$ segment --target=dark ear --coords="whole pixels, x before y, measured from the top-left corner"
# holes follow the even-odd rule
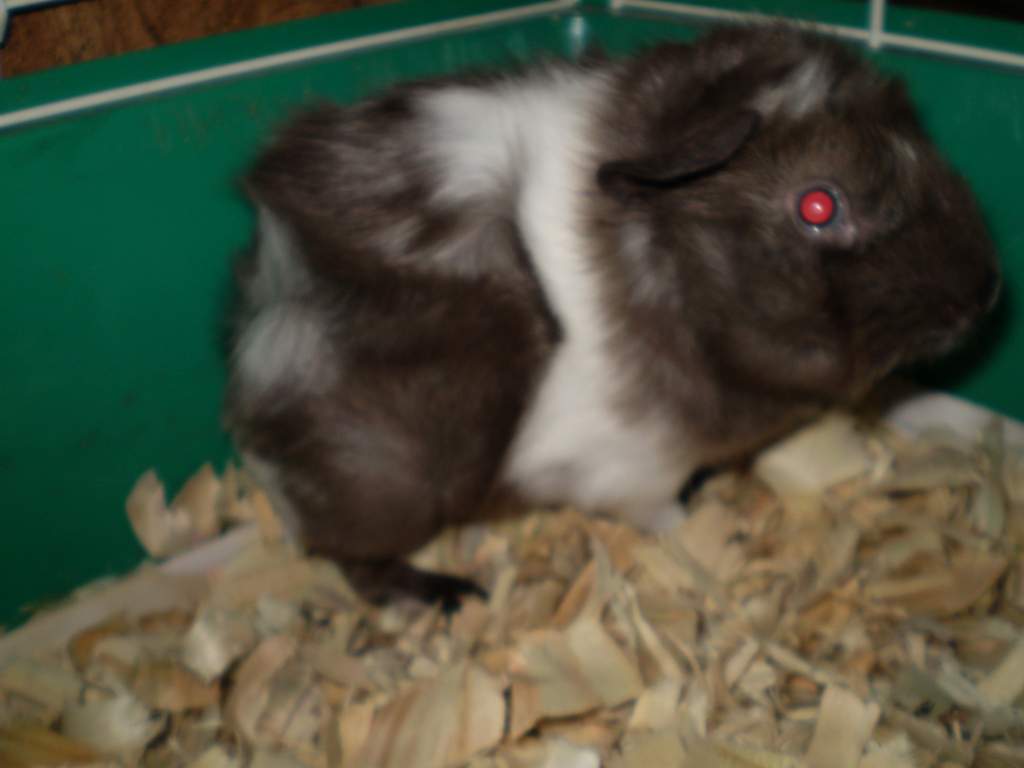
[[[605,163],[598,169],[597,180],[602,191],[619,198],[630,197],[640,191],[678,186],[695,176],[715,170],[729,161],[751,137],[756,129],[760,119],[757,111],[743,110],[724,114],[715,114],[698,119],[681,133],[666,149],[638,157]]]

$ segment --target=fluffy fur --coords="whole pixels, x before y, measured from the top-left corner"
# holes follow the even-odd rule
[[[412,569],[401,559],[445,526],[480,517],[506,495],[624,514],[638,525],[659,529],[678,519],[677,491],[697,467],[740,457],[832,403],[854,400],[895,366],[947,350],[992,306],[999,275],[984,226],[965,184],[937,157],[900,85],[882,77],[842,44],[780,26],[722,29],[693,45],[666,45],[626,60],[548,65],[510,75],[449,79],[406,85],[351,107],[323,106],[295,118],[261,155],[247,181],[264,221],[257,246],[239,270],[242,298],[227,410],[231,428],[294,517],[311,551],[335,558],[371,596],[403,592],[451,601],[471,584]],[[834,191],[840,213],[829,227],[810,228],[793,215],[801,192],[823,184]]]

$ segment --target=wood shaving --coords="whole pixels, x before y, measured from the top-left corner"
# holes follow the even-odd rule
[[[220,477],[205,464],[168,505],[156,473],[143,474],[127,500],[128,517],[146,549],[162,563],[90,587],[0,639],[0,766],[196,766],[200,768],[457,768],[651,768],[655,766],[759,768],[887,768],[1024,765],[1024,449],[995,421],[970,440],[946,429],[911,438],[866,420],[833,414],[762,453],[750,470],[714,476],[691,500],[689,516],[657,537],[571,511],[527,511],[519,517],[446,532],[416,556],[416,563],[473,577],[489,591],[488,600],[470,599],[453,615],[406,601],[375,607],[362,601],[332,564],[305,558],[288,542],[266,496],[244,472],[229,466]]]

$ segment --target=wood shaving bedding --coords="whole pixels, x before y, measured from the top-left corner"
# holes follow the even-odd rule
[[[0,640],[0,765],[238,768],[446,768],[633,768],[711,766],[734,768],[902,768],[914,766],[1024,767],[1024,447],[1007,444],[996,421],[973,444],[941,431],[914,438],[833,414],[761,454],[748,471],[716,475],[692,498],[689,515],[673,531],[655,537],[571,510],[530,512],[518,518],[446,532],[414,558],[420,566],[471,576],[488,589],[488,601],[470,597],[455,615],[408,601],[373,607],[359,599],[332,564],[304,558],[285,538],[265,496],[244,473],[229,467],[221,477],[204,465],[169,505],[156,473],[144,473],[127,500],[127,516],[154,560],[126,577],[89,586]]]

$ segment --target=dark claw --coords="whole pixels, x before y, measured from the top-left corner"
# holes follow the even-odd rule
[[[465,597],[474,595],[484,600],[488,599],[488,593],[472,580],[456,576],[417,569],[402,561],[388,561],[364,562],[347,562],[342,565],[353,584],[370,602],[382,602],[397,596],[413,597],[425,603],[440,603],[445,613],[450,615],[459,609]]]
[[[471,580],[459,577],[434,573],[423,573],[423,599],[428,602],[440,602],[442,609],[446,615],[451,615],[460,609],[463,599],[470,596],[476,596],[483,600],[487,600],[489,596],[487,592],[477,584]]]

